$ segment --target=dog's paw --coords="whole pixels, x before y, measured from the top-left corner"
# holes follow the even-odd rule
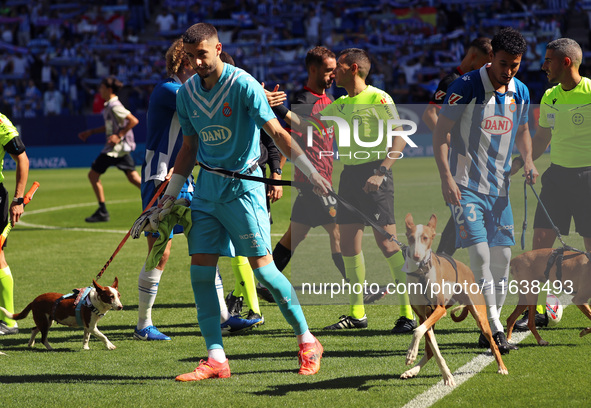
[[[453,375],[451,375],[451,373],[447,375],[444,375],[443,381],[444,383],[444,385],[450,386],[452,387],[456,385]]]
[[[406,365],[410,365],[414,363],[417,357],[417,353],[415,349],[414,351],[414,348],[412,348],[408,350],[406,358]]]
[[[591,327],[589,327],[587,328],[582,330],[579,334],[580,337],[582,337],[590,333],[591,333]]]
[[[116,349],[116,346],[113,344],[109,342],[106,345],[107,349],[112,350]]]
[[[87,344],[83,346],[83,349],[86,350],[90,350],[90,348],[88,344]]]
[[[499,374],[503,375],[507,375],[509,374],[507,369],[505,368],[498,368],[500,369],[496,372]]]
[[[420,371],[420,367],[418,366],[416,366],[412,368],[401,374],[400,379],[406,379],[415,377],[419,372]]]
[[[538,342],[539,345],[542,346],[548,346],[549,344],[550,343],[542,339],[541,338]]]

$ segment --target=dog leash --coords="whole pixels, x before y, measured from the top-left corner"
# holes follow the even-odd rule
[[[261,182],[270,185],[290,186],[305,190],[311,190],[312,186],[310,183],[287,180],[276,180],[259,177],[217,168],[212,168],[200,162],[199,165],[205,170],[209,172],[220,174],[227,177],[247,180]],[[332,190],[329,190],[329,195],[336,199],[340,205],[362,218],[365,222],[391,241],[395,242],[401,249],[405,249],[406,245],[397,240],[394,236],[385,230],[369,217],[361,211],[341,197]]]
[[[522,226],[521,247],[522,250],[526,249],[525,248],[525,235],[528,223],[527,220],[527,180],[525,180],[524,183],[524,220]]]
[[[131,228],[126,234],[111,256],[103,267],[96,276],[97,282],[101,278],[107,268],[113,260],[114,258],[122,248],[130,236],[131,232]],[[157,191],[152,198],[148,204],[142,212],[142,214],[147,211],[152,207],[163,192],[165,188],[169,183],[170,179],[165,179],[160,185]]]

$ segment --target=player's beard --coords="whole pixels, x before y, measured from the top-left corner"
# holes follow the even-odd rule
[[[216,66],[214,65],[211,66],[198,68],[196,71],[200,78],[203,79],[208,78],[216,70]]]

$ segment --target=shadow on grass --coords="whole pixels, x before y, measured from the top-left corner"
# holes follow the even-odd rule
[[[383,387],[383,384],[377,385],[371,385],[367,382],[374,381],[379,381],[400,380],[400,374],[394,374],[390,375],[378,375],[356,376],[349,376],[320,381],[316,382],[295,384],[294,383],[269,386],[266,390],[253,392],[249,394],[260,396],[284,396],[291,392],[297,392],[318,391],[330,389],[354,389],[358,391],[367,391],[375,387]],[[405,379],[404,386],[424,387],[424,381],[417,382],[413,383]],[[441,375],[421,375],[421,380],[432,378],[439,378]],[[244,374],[260,374],[260,372],[254,372],[252,373],[241,373]],[[398,382],[396,385],[399,386]]]
[[[94,384],[99,383],[112,383],[117,385],[130,384],[137,384],[145,381],[162,380],[170,381],[170,376],[147,376],[143,377],[125,376],[110,375],[60,374],[54,374],[34,375],[29,374],[25,375],[2,375],[0,378],[0,384],[14,384],[37,383],[90,383]]]

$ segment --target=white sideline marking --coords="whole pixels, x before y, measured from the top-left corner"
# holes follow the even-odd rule
[[[452,374],[456,383],[456,387],[445,386],[442,379],[429,389],[411,400],[402,408],[426,408],[430,407],[438,401],[453,391],[460,385],[480,372],[488,365],[496,360],[491,351],[480,354],[458,369]],[[531,334],[531,331],[523,332],[513,333],[511,341],[512,344],[517,344]],[[571,296],[567,295],[563,295],[558,298],[560,302],[564,307],[570,300]],[[508,367],[509,375],[511,375],[511,369]]]
[[[420,394],[403,406],[403,408],[425,408],[430,407],[438,401],[453,391],[460,385],[484,369],[488,365],[496,360],[491,351],[480,354],[458,369],[452,374],[456,384],[455,388],[444,384],[442,379],[436,384],[426,391]],[[518,332],[512,335],[511,343],[516,344],[520,342],[532,332]],[[508,374],[511,375],[510,369]]]
[[[70,231],[93,232],[101,232],[123,234],[127,233],[127,230],[101,229],[72,227],[62,227],[30,223],[22,221],[22,217],[18,224],[25,227],[37,228],[48,230],[61,230]],[[35,210],[27,211],[22,215],[23,218],[28,215],[32,215],[68,209],[92,206],[96,206],[96,202],[92,202],[90,203],[83,203],[67,205]],[[126,199],[128,200],[117,200],[109,201],[110,204],[116,204],[133,202],[138,200]]]

